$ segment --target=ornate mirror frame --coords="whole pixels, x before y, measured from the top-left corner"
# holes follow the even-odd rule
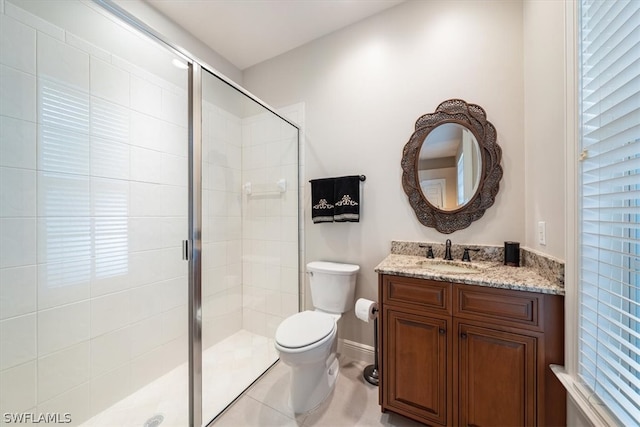
[[[451,99],[443,102],[437,107],[434,113],[425,114],[417,119],[415,126],[415,130],[403,150],[401,165],[403,170],[402,181],[403,188],[418,219],[423,225],[434,228],[441,233],[449,234],[468,227],[472,222],[477,220],[483,216],[485,211],[494,204],[495,199],[503,173],[501,165],[501,149],[496,140],[496,129],[491,123],[487,121],[484,109],[477,105],[468,103],[460,99]],[[477,190],[471,199],[465,204],[454,210],[447,211],[434,207],[424,196],[419,183],[418,170],[419,155],[421,148],[429,133],[436,127],[446,123],[457,123],[469,129],[475,136],[480,148],[482,163],[481,175]]]

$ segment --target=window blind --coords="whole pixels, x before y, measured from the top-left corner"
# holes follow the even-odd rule
[[[580,297],[578,373],[580,381],[591,393],[591,400],[598,400],[625,426],[640,425],[640,140],[640,0],[581,0],[579,8],[580,98],[580,145],[581,152],[579,212],[580,220],[579,293]]]

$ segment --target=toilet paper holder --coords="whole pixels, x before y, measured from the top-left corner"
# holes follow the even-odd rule
[[[363,375],[364,379],[371,384],[377,386],[379,385],[378,357],[378,356],[378,315],[374,319],[374,365],[369,365],[364,368]],[[376,315],[379,311],[379,308],[373,308],[372,312]]]

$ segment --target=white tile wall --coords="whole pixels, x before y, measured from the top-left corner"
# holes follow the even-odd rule
[[[47,34],[59,40],[64,40],[65,36],[65,31],[61,28],[51,23],[16,6],[9,2],[6,3],[4,13],[8,16],[13,18],[45,34]]]
[[[163,367],[165,372],[170,370],[179,365],[184,364],[187,359],[188,353],[188,339],[186,335],[181,335],[181,336],[162,345],[161,350],[163,353]]]
[[[0,218],[0,231],[2,235],[0,242],[0,268],[34,265],[36,262],[36,222],[35,218]]]
[[[92,95],[103,98],[104,99],[128,107],[130,102],[130,74],[123,70],[97,58],[91,56],[90,63],[90,82]]]
[[[74,88],[88,93],[90,88],[89,58],[89,54],[40,32],[37,34],[37,67],[39,76],[57,82],[65,83]]]
[[[35,170],[36,166],[36,127],[35,123],[16,119],[5,116],[0,116],[0,166],[14,167]]]
[[[105,333],[113,331],[129,324],[131,315],[130,304],[131,298],[129,292],[123,291],[91,299],[91,337],[95,338]]]
[[[84,259],[71,259],[67,261],[38,264],[37,269],[38,273],[37,280],[37,299],[38,309],[42,310],[88,299],[90,295],[90,277],[91,261],[88,257]]]
[[[83,301],[73,304],[65,305],[50,309],[38,311],[38,323],[37,327],[38,335],[38,356],[46,355],[51,353],[82,342],[88,340],[90,336],[90,301]]]
[[[155,282],[148,285],[138,287],[130,290],[130,323],[134,323],[152,316],[162,313],[162,292],[164,282]],[[181,319],[178,319],[178,323],[181,323]]]
[[[85,175],[75,175],[63,173],[49,172],[38,172],[38,198],[37,202],[39,218],[53,217],[89,217],[90,213],[90,178]],[[73,219],[68,221],[72,223]]]
[[[78,386],[60,394],[51,399],[38,404],[37,409],[37,413],[60,413],[61,408],[64,408],[63,412],[72,415],[72,425],[79,425],[77,423],[90,418],[89,407],[89,383],[85,382]]]
[[[36,355],[36,315],[33,313],[27,315],[15,317],[0,322],[0,370],[7,369],[16,366],[34,359]]]
[[[61,127],[42,124],[38,126],[38,137],[37,160],[39,170],[53,173],[68,174],[79,174],[88,177],[90,168],[90,138],[88,134],[88,122],[80,124],[82,128],[80,132]],[[46,117],[40,116],[42,120],[47,121],[64,119],[67,113],[63,111],[58,114],[50,114]],[[79,107],[87,110],[87,104],[81,100]]]
[[[90,164],[92,175],[117,179],[128,180],[130,176],[130,146],[126,143],[120,143],[110,140],[97,137],[91,137],[91,164]]]
[[[139,357],[132,360],[131,365],[131,370],[132,374],[131,379],[133,389],[138,389],[150,383],[160,377],[165,373],[164,364],[164,356],[161,348],[155,348],[150,351],[144,353]]]
[[[130,330],[131,330],[130,339],[131,356],[135,358],[150,352],[163,344],[162,337],[162,315],[157,315],[145,319],[139,322],[132,324]]]
[[[35,217],[36,211],[36,172],[32,170],[4,167],[0,167],[0,217]]]
[[[89,393],[90,399],[89,403],[90,413],[95,415],[130,394],[132,392],[131,369],[131,364],[125,364],[106,373],[91,379]]]
[[[187,164],[186,95],[185,91],[30,13],[3,1],[0,11],[0,413],[30,411],[71,413],[75,426],[186,360],[187,266],[180,256],[181,241],[187,234]]]
[[[114,369],[131,361],[132,356],[131,347],[131,337],[133,328],[125,327],[100,336],[90,342],[90,373],[91,377],[96,377]]]
[[[36,267],[32,265],[30,266],[11,268],[4,268],[0,269],[0,320],[22,315],[36,311]]]
[[[0,51],[2,51],[2,63],[30,74],[35,74],[35,59],[36,37],[36,31],[30,27],[5,15],[0,15]]]
[[[47,355],[38,359],[38,400],[44,402],[89,380],[90,364],[90,348],[88,340],[75,345],[64,349],[64,350]]]
[[[0,408],[3,412],[23,412],[36,406],[36,385],[37,381],[36,372],[36,361],[33,360],[24,364],[15,367],[0,371]]]
[[[162,88],[141,78],[132,75],[130,78],[131,86],[131,108],[139,112],[155,117],[160,118],[162,115]]]
[[[0,65],[0,115],[28,121],[35,122],[36,116],[36,80],[35,76],[4,65]]]
[[[162,171],[162,153],[158,151],[132,146],[130,153],[131,164],[130,165],[130,177],[132,181],[137,181],[149,183],[160,183],[162,180],[163,169]]]
[[[91,136],[108,139],[110,141],[124,143],[128,143],[130,135],[130,122],[131,110],[128,108],[98,97],[92,95],[90,103],[91,110],[90,113]]]

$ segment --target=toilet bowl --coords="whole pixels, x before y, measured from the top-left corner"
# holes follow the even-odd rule
[[[328,314],[312,311],[305,311],[286,318],[276,332],[275,346],[279,353],[282,362],[291,367],[289,400],[289,404],[295,413],[303,413],[313,409],[321,403],[333,389],[338,373],[338,364],[335,355],[337,330],[336,319]]]
[[[359,269],[357,265],[322,262],[313,262],[306,265],[310,276],[311,294],[315,309],[301,312],[284,319],[277,329],[275,336],[275,347],[279,353],[281,361],[291,368],[290,382],[289,403],[295,413],[304,413],[313,409],[323,402],[333,389],[339,372],[339,365],[336,357],[338,321],[342,313],[347,311],[352,307],[355,288],[355,277]]]

